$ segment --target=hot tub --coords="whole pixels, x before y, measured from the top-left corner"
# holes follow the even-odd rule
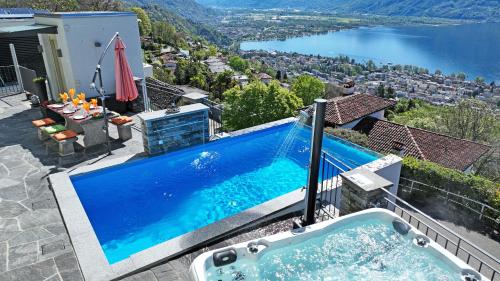
[[[192,280],[201,281],[284,280],[288,281],[299,280],[433,280],[442,281],[469,280],[487,280],[462,261],[449,253],[442,247],[402,220],[395,214],[385,209],[374,208],[303,228],[270,236],[205,253],[197,257],[191,265],[190,272]]]

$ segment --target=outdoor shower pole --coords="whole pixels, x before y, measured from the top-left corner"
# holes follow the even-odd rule
[[[311,142],[311,148],[310,161],[308,175],[308,183],[305,198],[305,203],[304,218],[302,224],[302,226],[310,225],[315,223],[315,209],[318,185],[319,174],[323,135],[326,106],[326,100],[322,99],[315,99],[315,110],[313,120],[313,130]]]

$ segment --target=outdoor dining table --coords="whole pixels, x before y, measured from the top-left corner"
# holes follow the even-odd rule
[[[81,115],[80,112],[84,112],[80,105],[76,112],[68,113],[64,113],[64,110],[72,107],[72,105],[68,104],[63,107],[59,104],[52,104],[47,106],[47,108],[52,111],[64,118],[65,124],[66,129],[75,131],[76,133],[83,134],[83,146],[87,148],[95,145],[102,144],[106,142],[106,135],[104,130],[105,120],[103,117],[97,119],[92,117],[92,114],[97,111],[102,112],[103,107],[99,106],[95,109],[91,109],[87,117],[80,119],[75,119],[75,116]]]

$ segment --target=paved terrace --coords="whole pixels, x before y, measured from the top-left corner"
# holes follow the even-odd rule
[[[79,148],[75,156],[65,160],[66,165],[58,167],[58,158],[55,152],[50,150],[47,155],[45,146],[38,140],[35,129],[30,121],[42,117],[39,108],[31,108],[30,104],[24,100],[24,94],[7,97],[0,98],[0,245],[0,281],[34,281],[83,280],[75,255],[52,192],[49,187],[48,178],[49,174],[96,162],[103,158],[105,147],[99,146],[86,152],[86,157]],[[206,248],[183,256],[177,259],[129,277],[124,280],[187,280],[188,269],[192,260]],[[142,152],[142,138],[139,131],[133,129],[133,138],[124,143],[115,140],[119,137],[114,126],[110,126],[110,133],[112,140],[113,158]],[[211,249],[249,240],[290,229],[291,221],[272,223],[268,226],[235,237],[212,246]]]
[[[58,159],[55,152],[51,151],[47,154],[44,145],[37,139],[36,132],[30,121],[41,117],[39,109],[30,107],[29,103],[23,100],[24,95],[0,98],[0,245],[0,281],[34,281],[83,280],[75,255],[47,179],[49,174],[96,162],[103,158],[105,146],[99,146],[92,150],[88,150],[86,156],[79,149],[75,157],[71,157],[71,162],[62,167],[57,167]],[[291,219],[285,219],[249,231],[240,233],[229,239],[185,255],[147,270],[128,277],[123,280],[159,281],[168,280],[187,280],[189,265],[196,256],[205,251],[261,237],[290,229]],[[113,157],[138,153],[142,152],[142,142],[140,132],[133,130],[133,138],[125,143],[112,141]],[[498,244],[476,233],[476,237],[467,237],[485,249],[499,249]],[[114,126],[110,126],[112,139],[117,139],[117,133]],[[458,228],[460,234],[467,234],[471,232]]]

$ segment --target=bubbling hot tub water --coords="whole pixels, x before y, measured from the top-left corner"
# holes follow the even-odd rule
[[[464,280],[464,270],[474,271],[464,264],[455,259],[450,259],[444,249],[439,250],[437,245],[408,225],[409,229],[406,235],[395,229],[393,221],[398,220],[386,211],[370,211],[335,223],[330,223],[315,231],[306,230],[304,234],[290,234],[285,238],[279,238],[280,234],[248,243],[235,246],[229,249],[237,254],[236,261],[220,266],[213,266],[210,254],[200,256],[192,265],[193,279],[199,281],[230,281],[257,280],[268,281],[360,280],[423,280],[447,281]],[[206,271],[202,273],[198,272],[202,267]],[[416,243],[417,239],[426,242]],[[201,268],[197,260],[203,264]],[[259,249],[258,245],[266,246]],[[476,273],[475,277],[482,277]]]

